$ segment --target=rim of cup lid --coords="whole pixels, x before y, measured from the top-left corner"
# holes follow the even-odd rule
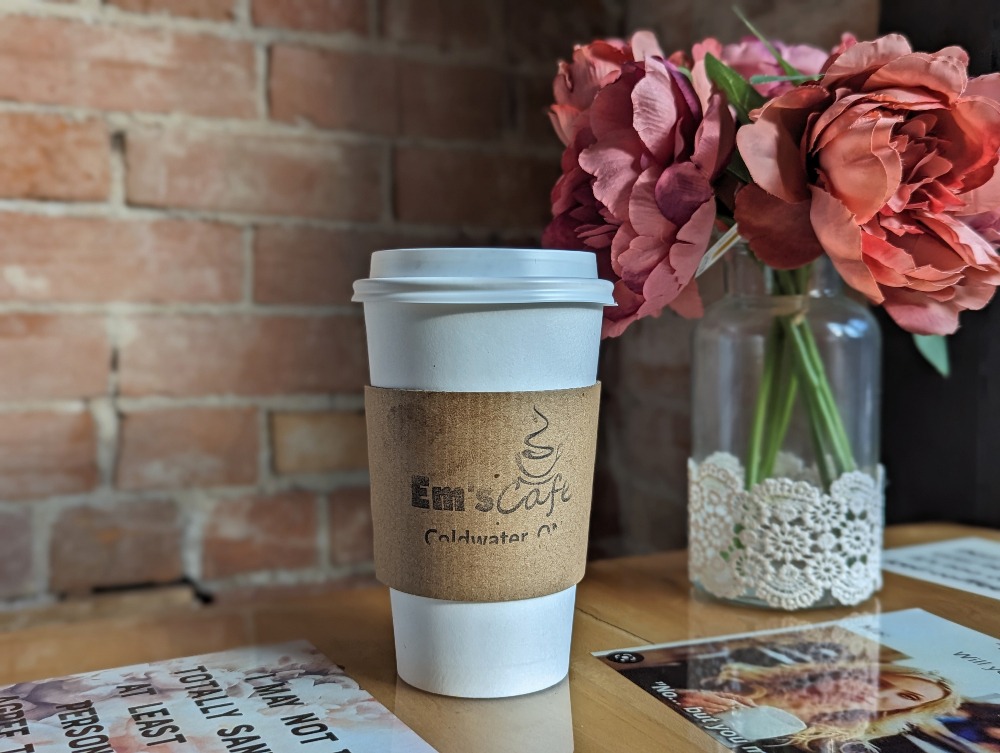
[[[611,282],[597,278],[596,256],[591,252],[543,249],[479,248],[413,248],[376,251],[372,254],[370,278],[355,281],[353,301],[387,301],[421,303],[482,304],[509,303],[578,303],[604,306],[614,304]]]

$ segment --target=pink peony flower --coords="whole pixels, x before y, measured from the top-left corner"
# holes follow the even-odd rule
[[[778,96],[754,114],[755,122],[739,130],[738,146],[754,180],[736,195],[736,218],[742,234],[760,259],[774,268],[796,268],[826,252],[847,283],[878,303],[907,331],[925,334],[946,334],[956,331],[960,311],[985,307],[1000,282],[1000,259],[993,247],[1000,196],[1000,73],[968,81],[966,52],[952,46],[934,54],[914,53],[903,36],[893,35],[854,45],[830,60],[820,83],[801,85]]]
[[[566,146],[562,160],[563,174],[552,191],[553,219],[542,238],[544,246],[595,250],[601,275],[615,283],[614,294],[618,307],[606,309],[602,336],[617,336],[638,318],[658,315],[667,305],[684,316],[699,316],[703,310],[693,277],[710,241],[716,210],[712,183],[727,166],[734,144],[735,124],[720,93],[705,91],[700,99],[689,80],[671,63],[665,60],[651,33],[639,31],[629,42],[607,41],[576,48],[572,64],[562,63],[554,85],[556,103],[550,112],[554,127]]]

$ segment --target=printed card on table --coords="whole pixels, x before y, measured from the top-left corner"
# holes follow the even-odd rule
[[[823,753],[997,753],[1000,749],[1000,641],[919,609],[879,614],[791,629],[719,637],[695,642],[666,644],[598,653],[596,657],[663,703],[668,709],[729,749],[745,753],[816,751]]]
[[[897,548],[884,551],[882,569],[911,577],[1000,600],[1000,542],[977,537],[963,538]]]
[[[435,753],[428,745],[340,669],[305,641],[272,646],[256,647],[0,687],[0,753],[293,753]]]

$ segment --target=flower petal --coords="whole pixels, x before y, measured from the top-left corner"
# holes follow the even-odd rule
[[[704,316],[704,305],[696,281],[693,279],[669,305],[669,308],[681,316],[688,319],[695,319]]]
[[[564,214],[559,214],[548,225],[543,232],[541,242],[543,248],[553,249],[582,250],[586,249],[584,242],[577,237],[576,230],[577,222]]]
[[[656,161],[668,164],[673,161],[675,142],[675,128],[678,118],[678,108],[675,99],[673,80],[663,60],[651,59],[646,62],[645,76],[637,83],[632,91],[631,98],[633,114],[633,128]]]
[[[597,93],[589,110],[590,127],[598,140],[617,135],[624,131],[632,133],[632,114],[631,91],[644,74],[642,67],[630,62],[623,67],[617,79],[605,86]]]
[[[884,297],[876,281],[864,261],[862,251],[862,230],[856,223],[852,214],[839,200],[818,187],[811,187],[812,201],[810,208],[810,221],[820,243],[847,284],[857,290],[876,303],[882,303]]]
[[[655,198],[656,204],[663,216],[676,227],[683,227],[700,206],[713,197],[713,189],[706,177],[696,165],[690,162],[682,162],[670,166],[663,171],[655,185]]]
[[[641,295],[632,292],[619,280],[613,287],[613,295],[617,306],[604,308],[601,338],[618,337],[625,331],[628,326],[638,318],[638,312],[643,300]]]
[[[672,242],[678,228],[685,223],[690,215],[677,212],[675,216],[678,221],[674,222],[666,217],[660,207],[657,198],[657,186],[665,171],[655,165],[646,169],[635,182],[628,204],[628,219],[637,234],[654,237]]]
[[[864,85],[863,90],[868,92],[897,87],[904,89],[917,89],[938,94],[944,103],[953,104],[965,89],[968,82],[966,67],[955,58],[921,53],[911,53],[890,61],[881,67],[870,76]]]
[[[902,177],[902,163],[891,143],[892,130],[897,121],[889,118],[868,118],[831,140],[819,154],[819,163],[825,177],[826,189],[843,203],[854,215],[858,224],[864,224],[876,215],[897,190]]]
[[[653,32],[646,30],[641,30],[634,33],[630,39],[629,44],[633,56],[636,61],[643,61],[651,57],[658,57],[663,58],[664,54]]]
[[[898,288],[891,288],[886,290],[884,306],[887,312],[903,329],[914,334],[935,335],[952,335],[958,328],[958,309],[952,304],[939,302],[918,293]]]
[[[732,115],[723,97],[716,93],[709,100],[705,109],[705,116],[698,128],[695,138],[695,148],[691,160],[709,180],[715,180],[729,164],[735,145],[736,125]]]
[[[618,218],[622,219],[628,216],[628,206],[631,190],[640,172],[639,157],[643,148],[636,146],[637,138],[633,131],[620,131],[597,142],[581,152],[579,159],[580,166],[588,173],[594,176],[593,187],[594,196]]]
[[[903,55],[913,52],[906,38],[898,34],[889,34],[873,41],[860,42],[848,47],[843,53],[833,59],[827,67],[821,85],[828,90],[833,90],[843,85],[850,79],[857,77],[865,78],[880,67]]]
[[[801,144],[811,110],[829,102],[831,94],[816,86],[803,86],[792,90],[770,102],[762,109],[756,122],[739,129],[737,133],[738,147],[754,181],[769,193],[791,203],[805,200],[809,197]]]
[[[970,79],[965,90],[965,96],[984,97],[995,101],[1000,102],[1000,73],[991,73]]]
[[[740,234],[747,242],[754,254],[764,263],[778,269],[795,269],[818,258],[824,252],[810,224],[809,201],[789,203],[769,194],[755,184],[749,184],[737,192],[735,216]]]

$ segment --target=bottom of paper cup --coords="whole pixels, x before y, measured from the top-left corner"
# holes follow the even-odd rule
[[[499,698],[533,693],[553,686],[567,676],[576,590],[575,586],[555,594],[517,601],[479,603],[447,601],[412,595],[390,589],[398,673],[405,682],[423,690],[444,695],[471,698]]]

